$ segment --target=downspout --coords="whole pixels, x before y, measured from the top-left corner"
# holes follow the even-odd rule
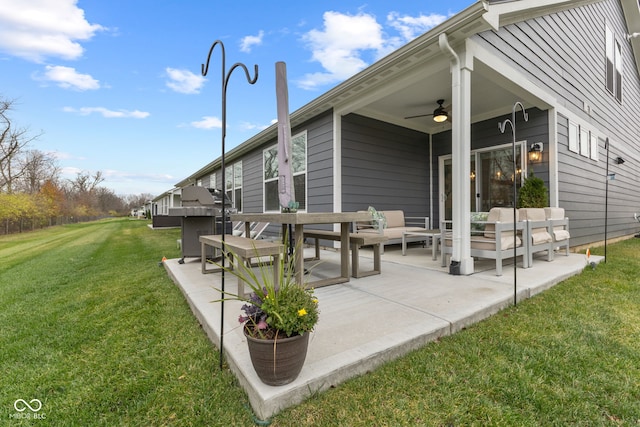
[[[439,38],[439,46],[442,52],[450,58],[452,79],[452,114],[455,119],[452,129],[452,193],[454,197],[452,201],[453,238],[452,245],[453,250],[450,268],[450,274],[473,274],[473,260],[470,255],[470,200],[470,189],[468,179],[470,172],[469,158],[470,154],[470,108],[469,104],[470,100],[470,70],[466,69],[462,76],[460,57],[450,45],[446,33],[440,33]]]
[[[428,228],[433,230],[434,210],[434,204],[433,202],[434,198],[433,175],[433,169],[434,171],[433,162],[433,137],[431,133],[429,133],[429,152],[428,156],[429,166],[429,198],[430,202],[429,204],[430,208],[429,213],[429,221]]]

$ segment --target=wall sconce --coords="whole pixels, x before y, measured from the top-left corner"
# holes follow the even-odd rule
[[[475,171],[471,171],[470,176],[471,181],[474,181],[476,177]]]
[[[619,157],[617,157],[615,161],[616,163],[616,164],[620,165],[624,163],[625,162],[623,158]]]
[[[528,158],[530,163],[535,163],[540,162],[542,161],[543,143],[541,142],[537,142],[532,144],[528,152]]]

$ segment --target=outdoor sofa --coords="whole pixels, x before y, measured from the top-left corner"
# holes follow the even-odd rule
[[[372,220],[363,222],[353,222],[353,229],[355,233],[365,233],[376,234],[388,238],[381,245],[381,251],[384,252],[384,246],[392,244],[402,244],[403,232],[408,231],[425,232],[429,230],[430,226],[429,217],[406,217],[403,210],[388,210],[386,211],[377,211]],[[406,242],[423,242],[429,237],[421,236],[406,236]]]

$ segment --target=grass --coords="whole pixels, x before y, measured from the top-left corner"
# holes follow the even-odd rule
[[[111,426],[248,426],[254,424],[245,395],[229,371],[218,371],[218,353],[204,335],[180,292],[158,265],[162,256],[179,257],[175,242],[180,230],[149,230],[145,221],[114,220],[73,225],[0,238],[0,425]],[[445,338],[274,416],[271,426],[310,425],[368,426],[425,425],[443,426],[640,425],[640,239],[633,239],[608,246],[608,262],[562,283],[461,332]],[[41,399],[43,419],[18,419],[13,404],[18,399]]]
[[[218,355],[202,332],[179,291],[158,264],[162,256],[179,257],[175,242],[180,230],[150,231],[144,221],[117,220],[52,228],[46,231],[0,238],[0,371],[0,426],[10,419],[11,425],[33,425],[34,419],[16,419],[14,405],[16,399],[40,399],[44,406],[38,414],[47,417],[38,424],[55,426],[210,425],[216,419],[225,420],[227,425],[245,425],[250,418],[243,404],[246,400],[230,372],[217,372]]]

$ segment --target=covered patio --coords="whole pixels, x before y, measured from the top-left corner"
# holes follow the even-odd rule
[[[351,378],[369,372],[387,361],[395,359],[440,337],[450,335],[497,312],[514,303],[514,268],[505,268],[502,276],[495,276],[495,264],[490,260],[481,260],[475,263],[475,273],[467,276],[452,276],[431,255],[431,248],[411,246],[404,257],[400,246],[394,246],[385,251],[382,261],[382,274],[358,279],[353,278],[347,283],[317,289],[315,293],[319,300],[320,320],[310,339],[306,362],[299,377],[288,385],[277,387],[267,386],[259,380],[252,366],[238,318],[241,303],[234,300],[225,304],[224,358],[248,396],[256,417],[263,420],[288,407]],[[212,302],[221,296],[214,288],[220,287],[220,274],[201,275],[199,259],[179,264],[177,258],[164,262],[166,270],[183,292],[194,313],[213,344],[219,346],[221,304]],[[571,254],[567,256],[559,255],[551,262],[535,257],[532,269],[517,268],[517,301],[529,298],[582,271],[588,263],[584,254]],[[339,267],[339,253],[333,250],[323,250],[320,262],[306,263],[313,276],[319,278],[332,276]],[[371,253],[363,249],[361,264],[366,268],[373,264]],[[235,292],[235,278],[225,280],[228,291]],[[311,256],[314,248],[307,248],[305,254]],[[591,256],[590,262],[600,262],[600,258]]]

